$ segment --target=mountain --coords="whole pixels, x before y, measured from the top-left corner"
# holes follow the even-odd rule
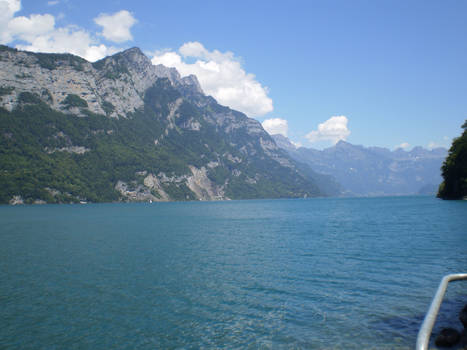
[[[0,203],[42,203],[71,202],[201,200],[322,196],[328,194],[318,183],[326,185],[328,177],[316,174],[307,166],[299,164],[275,144],[274,140],[266,133],[259,122],[239,112],[218,104],[213,98],[204,94],[195,76],[181,77],[175,69],[154,64],[136,47],[92,63],[70,54],[47,54],[20,51],[0,45],[0,163]]]
[[[281,135],[273,135],[277,145],[289,153],[295,160],[307,164],[316,172],[333,176],[342,186],[344,194],[362,196],[425,194],[435,194],[437,186],[441,181],[440,168],[447,153],[447,149],[441,148],[429,150],[417,146],[412,151],[405,151],[400,148],[394,151],[379,147],[365,147],[348,143],[340,140],[336,145],[323,150],[319,150],[301,147],[297,148],[285,137]]]
[[[443,164],[442,169],[443,182],[439,187],[438,197],[445,199],[467,199],[467,119],[462,126],[463,132],[461,136],[457,138],[455,138],[449,150],[449,154]]]

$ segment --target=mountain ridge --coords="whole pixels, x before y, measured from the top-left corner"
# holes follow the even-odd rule
[[[132,48],[92,63],[73,55],[32,53],[0,46],[0,70],[6,73],[0,77],[0,157],[4,168],[0,176],[0,203],[135,201],[200,200],[326,196],[326,190],[317,186],[315,175],[324,185],[328,179],[295,162],[286,152],[277,147],[274,141],[264,130],[259,122],[239,112],[218,104],[212,97],[204,94],[195,76],[182,77],[175,69],[159,65],[155,66],[138,48]]]
[[[338,141],[334,146],[321,150],[302,147],[295,147],[284,135],[272,135],[278,146],[287,151],[295,160],[305,163],[317,172],[334,176],[342,186],[345,195],[369,196],[386,195],[404,195],[426,193],[430,188],[430,194],[435,194],[435,189],[441,181],[440,167],[448,151],[443,148],[437,148],[430,150],[418,146],[407,152],[400,148],[393,151],[382,147],[366,147],[359,145],[355,145],[343,140]]]
[[[0,106],[11,112],[16,105],[18,92],[26,91],[43,95],[44,90],[48,90],[43,102],[51,102],[52,108],[58,111],[65,111],[64,100],[66,96],[63,91],[71,91],[87,102],[89,110],[94,113],[108,115],[112,117],[123,117],[128,113],[133,112],[144,104],[142,94],[159,78],[168,78],[170,82],[180,88],[191,89],[194,93],[203,94],[202,90],[196,77],[192,75],[182,78],[175,68],[169,68],[162,65],[154,66],[138,47],[132,48],[92,63],[72,54],[49,54],[20,51],[1,45],[0,50],[3,72],[2,83],[14,88],[9,99],[3,98]],[[106,105],[112,104],[114,109],[110,112]],[[130,81],[123,82],[120,78],[130,78]]]

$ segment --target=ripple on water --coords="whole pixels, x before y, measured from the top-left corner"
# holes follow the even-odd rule
[[[442,275],[457,272],[467,267],[465,229],[467,225],[467,202],[442,202],[428,197],[405,197],[400,198],[325,199],[260,201],[238,201],[213,203],[115,204],[76,206],[0,207],[0,250],[0,312],[4,325],[0,329],[0,348],[150,349],[159,348],[292,349],[413,349],[417,332]],[[465,289],[460,286],[449,287],[435,331],[446,325],[458,326],[456,313],[466,298]]]

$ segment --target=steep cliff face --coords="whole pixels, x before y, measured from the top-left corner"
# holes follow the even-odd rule
[[[145,91],[154,84],[158,78],[168,78],[171,83],[181,88],[193,90],[202,95],[202,91],[195,76],[181,78],[176,70],[159,65],[153,66],[150,61],[137,47],[93,63],[69,54],[46,54],[17,51],[3,46],[0,50],[0,69],[2,73],[1,82],[3,86],[11,88],[10,93],[4,95],[0,106],[11,112],[17,105],[19,94],[23,92],[35,93],[45,102],[58,111],[69,112],[70,108],[65,100],[69,94],[78,96],[86,102],[88,110],[97,114],[103,114],[113,117],[124,117],[142,107],[144,103],[143,99]],[[77,109],[70,111],[79,114]]]
[[[294,162],[284,151],[280,149],[257,121],[229,108],[220,105],[211,97],[205,96],[195,76],[181,77],[175,69],[153,64],[137,47],[93,63],[68,54],[40,54],[18,51],[1,45],[0,50],[0,136],[2,164],[0,202],[40,201],[55,202],[86,201],[207,200],[219,199],[297,197],[324,195],[308,172]]]

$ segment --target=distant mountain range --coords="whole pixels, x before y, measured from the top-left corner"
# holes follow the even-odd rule
[[[155,66],[138,48],[133,48],[93,63],[69,54],[46,54],[21,51],[0,45],[0,203],[59,203],[82,202],[198,200],[298,197],[324,196],[337,193],[336,184],[331,177],[317,174],[309,167],[297,162],[284,151],[279,148],[258,122],[239,112],[218,104],[213,98],[204,94],[195,76],[181,77],[175,69],[159,65]]]
[[[432,150],[416,147],[409,151],[405,151],[400,148],[394,151],[379,147],[365,147],[348,143],[344,141],[340,141],[335,145],[326,149],[322,150],[294,146],[289,139],[281,135],[274,135],[273,137],[277,145],[288,152],[292,158],[309,166],[316,172],[333,176],[342,187],[342,195],[357,196],[435,194],[442,180],[440,168],[447,155],[447,150],[443,148],[437,148]]]

